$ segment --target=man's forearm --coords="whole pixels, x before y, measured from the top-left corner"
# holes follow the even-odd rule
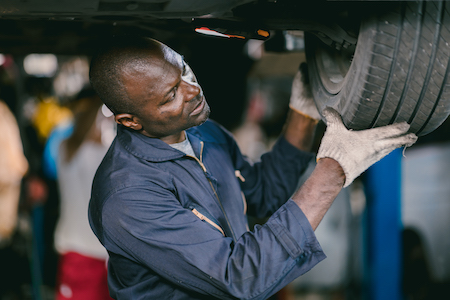
[[[334,160],[330,158],[324,158],[319,160],[315,169],[308,179],[299,190],[296,191],[292,198],[296,204],[300,207],[312,226],[313,230],[315,230],[321,221],[323,217],[344,185],[345,177],[343,170],[339,164]]]
[[[293,110],[290,110],[283,130],[283,134],[286,140],[297,148],[304,151],[311,151],[315,130],[318,121],[297,112]]]

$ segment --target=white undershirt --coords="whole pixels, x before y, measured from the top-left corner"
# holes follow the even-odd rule
[[[169,144],[172,147],[182,152],[183,152],[189,156],[196,157],[191,144],[187,136],[187,134],[185,140],[179,143]]]

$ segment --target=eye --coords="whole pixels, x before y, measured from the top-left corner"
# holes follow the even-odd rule
[[[174,87],[170,96],[167,102],[171,101],[171,100],[175,99],[178,88],[179,87]]]

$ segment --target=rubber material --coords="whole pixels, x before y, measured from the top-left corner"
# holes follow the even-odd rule
[[[446,1],[403,1],[405,2],[377,4],[367,17],[362,18],[356,47],[351,63],[346,61],[346,57],[341,55],[344,51],[330,50],[315,36],[307,33],[305,39],[306,55],[314,98],[320,112],[327,106],[334,107],[342,116],[346,127],[358,130],[381,126],[397,122],[406,121],[411,125],[410,131],[420,136],[429,133],[438,127],[450,113],[450,88],[448,82],[448,77],[450,62],[450,3]],[[337,76],[331,73],[343,72],[342,78]],[[330,68],[330,64],[336,64],[335,68]],[[350,64],[346,70],[346,63]]]

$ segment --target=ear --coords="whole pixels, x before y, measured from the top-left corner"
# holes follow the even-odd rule
[[[140,124],[139,119],[135,116],[131,114],[125,113],[121,113],[123,114],[119,114],[115,115],[115,119],[116,123],[120,124],[126,127],[130,128],[134,130],[140,130],[142,129],[142,125]]]

